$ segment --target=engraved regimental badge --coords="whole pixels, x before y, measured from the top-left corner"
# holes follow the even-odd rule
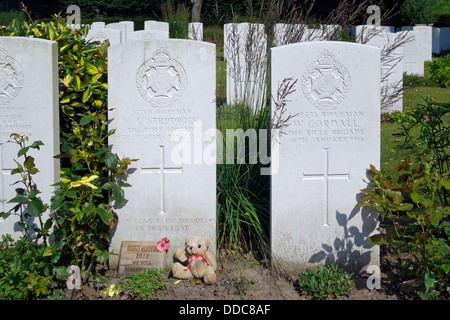
[[[10,102],[14,98],[16,97],[22,88],[23,84],[24,77],[23,72],[21,67],[16,60],[7,54],[6,50],[0,48],[0,105]]]
[[[164,107],[170,106],[181,97],[185,89],[187,81],[186,72],[179,62],[172,58],[169,53],[163,50],[158,50],[153,56],[152,58],[144,62],[137,71],[136,80],[137,88],[143,99],[153,106]]]
[[[346,68],[334,58],[332,54],[325,50],[325,52],[320,55],[318,59],[309,65],[306,71],[303,75],[301,84],[303,93],[306,99],[318,109],[323,110],[331,110],[336,109],[341,102],[346,98],[351,86],[351,78]]]

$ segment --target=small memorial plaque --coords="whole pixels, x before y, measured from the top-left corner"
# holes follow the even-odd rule
[[[157,269],[164,268],[164,259],[167,252],[159,252],[157,249],[157,242],[133,241],[123,241],[121,245],[118,270],[118,277],[124,276],[128,277],[135,273],[152,268]]]

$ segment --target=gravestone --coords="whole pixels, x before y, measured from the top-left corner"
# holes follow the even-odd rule
[[[437,54],[441,53],[440,52],[440,28],[434,27],[432,29],[432,53]]]
[[[357,37],[362,41],[366,41],[364,44],[382,49],[381,72],[381,111],[384,112],[403,111],[403,93],[402,89],[403,85],[403,46],[398,45],[400,38],[397,41],[397,37],[401,37],[402,33],[391,33],[387,27],[366,26],[369,27],[366,31],[372,29],[372,34],[365,38],[363,37]]]
[[[163,238],[168,238],[171,244],[166,260],[167,265],[173,263],[173,253],[176,248],[184,248],[186,236],[195,235],[209,237],[212,242],[211,250],[215,253],[216,215],[216,191],[215,142],[202,142],[215,138],[216,118],[215,107],[215,44],[190,40],[168,39],[149,41],[137,41],[108,48],[108,92],[110,128],[116,131],[109,141],[112,152],[139,160],[131,164],[129,177],[124,179],[133,186],[125,190],[126,204],[116,210],[119,220],[112,237],[111,249],[117,254],[123,241],[158,241]],[[211,151],[211,157],[207,158],[207,150]],[[210,133],[202,137],[203,130]],[[112,266],[117,263],[113,255]]]
[[[420,76],[424,76],[424,61],[431,61],[432,57],[432,27],[426,26],[415,26],[413,27],[402,27],[402,31],[408,30],[413,37],[413,41],[405,45],[404,50],[404,71],[408,74],[415,74]]]
[[[22,184],[12,185],[21,178],[19,174],[11,175],[11,170],[17,167],[16,160],[23,164],[23,157],[17,159],[18,146],[14,143],[9,143],[11,133],[29,136],[28,145],[39,140],[45,144],[39,150],[31,149],[26,154],[35,158],[35,164],[39,171],[33,178],[38,188],[41,192],[40,197],[43,203],[50,204],[50,199],[54,190],[53,184],[59,181],[59,161],[52,157],[59,154],[58,77],[58,47],[56,42],[47,40],[24,37],[0,37],[0,77],[1,81],[0,92],[0,158],[1,166],[0,183],[1,211],[8,211],[15,205],[6,203],[16,195],[15,189],[23,186]],[[0,234],[10,234],[17,239],[21,234],[17,216],[12,215],[5,220],[0,217]],[[47,219],[48,213],[43,218],[44,223]],[[39,223],[35,222],[40,228]]]
[[[109,28],[99,28],[95,27],[97,28],[91,28],[88,33],[86,37],[86,41],[91,42],[98,41],[102,43],[103,42],[107,40],[109,41],[110,45],[111,46],[116,45],[121,43],[122,39],[122,32],[123,31]]]
[[[112,23],[106,24],[105,29],[109,29],[116,30],[121,32],[121,42],[119,43],[124,43],[126,42],[127,30],[127,26],[128,25],[117,22],[116,23]]]
[[[224,24],[224,57],[226,61],[227,69],[227,104],[245,103],[254,109],[259,109],[264,102],[266,94],[267,54],[266,55],[267,43],[267,37],[265,33],[265,26],[262,24],[240,23]]]
[[[193,40],[199,41],[203,41],[203,23],[195,22],[193,22],[188,24],[188,39]]]
[[[149,41],[157,39],[160,40],[168,39],[168,34],[164,32],[158,31],[144,30],[141,30],[133,32],[129,35],[128,41]]]
[[[450,27],[443,27],[445,28],[440,28],[440,51],[450,50]]]
[[[366,241],[378,228],[376,212],[355,207],[360,197],[360,190],[368,186],[362,179],[367,179],[366,170],[372,165],[379,167],[380,147],[380,49],[355,43],[326,41],[294,44],[271,49],[271,60],[272,96],[276,97],[283,80],[292,78],[291,83],[296,80],[295,91],[286,98],[287,102],[284,117],[293,116],[287,127],[273,137],[279,149],[278,171],[272,172],[271,211],[271,241],[273,258],[287,269],[312,268],[321,264],[337,263],[348,268],[358,270],[368,265],[379,263],[379,248],[368,245]],[[272,104],[272,117],[276,119],[276,107]]]
[[[307,25],[301,24],[293,24],[277,23],[274,27],[274,45],[277,46],[304,41],[305,35],[307,31]]]
[[[144,22],[144,30],[153,31],[159,31],[164,33],[168,36],[166,37],[169,38],[169,23],[165,22],[156,21],[152,20],[149,20]]]

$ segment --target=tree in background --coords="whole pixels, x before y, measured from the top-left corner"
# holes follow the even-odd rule
[[[434,24],[438,18],[436,14],[436,10],[440,0],[406,0],[400,8],[400,15],[403,23],[408,25],[421,24]]]

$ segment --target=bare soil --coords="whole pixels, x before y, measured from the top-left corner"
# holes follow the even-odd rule
[[[168,281],[166,293],[161,293],[160,298],[166,300],[220,300],[224,301],[233,300],[311,300],[312,297],[300,295],[297,289],[297,282],[298,274],[288,274],[274,271],[262,264],[255,264],[248,260],[232,261],[228,259],[218,259],[217,282],[213,285],[206,285],[200,280],[184,280],[176,284],[177,280],[170,277],[170,272],[167,272]],[[367,284],[368,274],[353,275],[354,284],[349,296],[339,297],[339,300],[410,300],[416,298],[413,294],[404,290],[401,284],[407,279],[403,279],[397,264],[397,259],[389,254],[383,247],[381,253],[381,289],[368,289]],[[110,297],[99,291],[108,286],[105,284],[92,281],[82,286],[81,290],[76,290],[72,292],[66,292],[66,299],[77,300],[133,300],[138,299],[129,294],[123,293]],[[119,283],[121,279],[117,277],[115,270],[107,270],[106,275],[109,281],[108,285]]]

